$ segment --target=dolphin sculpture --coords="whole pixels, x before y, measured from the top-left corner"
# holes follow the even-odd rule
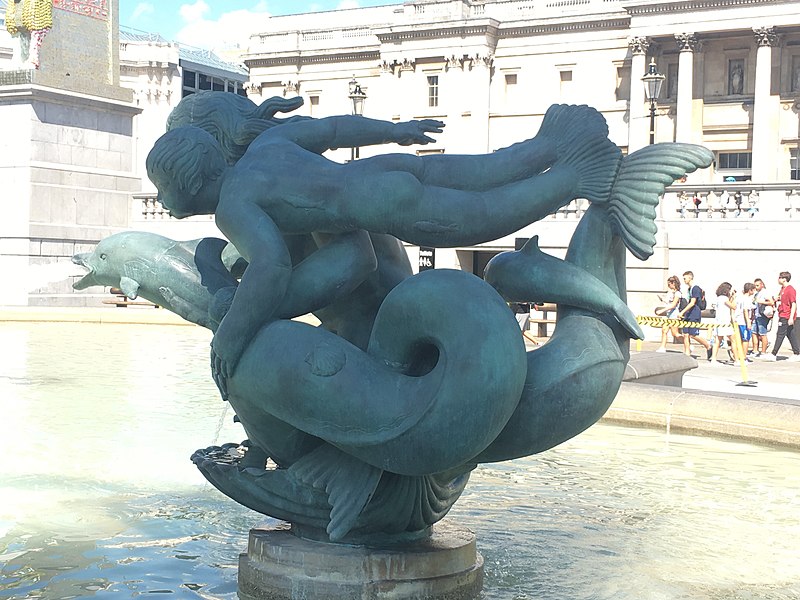
[[[73,288],[79,290],[98,285],[118,287],[130,299],[142,297],[166,308],[193,323],[215,330],[229,306],[238,281],[228,268],[237,266],[237,262],[225,255],[234,254],[225,240],[210,237],[187,241],[177,241],[150,232],[130,231],[118,233],[101,240],[92,252],[77,254],[71,260],[89,270],[87,274],[73,284]],[[293,272],[292,283],[277,313],[283,320],[310,313],[351,291],[370,273],[375,270],[375,257],[367,232],[357,231],[337,236],[297,265]]]

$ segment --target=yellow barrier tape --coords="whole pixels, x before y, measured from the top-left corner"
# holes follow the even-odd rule
[[[655,316],[637,316],[636,319],[640,325],[648,325],[656,327],[662,327],[665,325],[672,327],[690,327],[700,329],[713,329],[719,326],[719,324],[713,323],[704,323],[681,320]]]

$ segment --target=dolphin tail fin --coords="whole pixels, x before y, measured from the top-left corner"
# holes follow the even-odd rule
[[[678,143],[665,143],[647,146],[623,158],[617,176],[610,193],[606,210],[613,229],[633,255],[643,261],[652,255],[656,240],[656,208],[665,188],[688,173],[709,166],[713,159],[712,153],[702,146]]]
[[[577,180],[576,198],[585,198],[595,203],[606,203],[618,170],[622,151],[608,139],[608,127],[604,117],[594,108],[584,105],[553,105],[548,109],[537,136],[551,137],[557,148],[558,160],[554,166],[565,165],[573,169]]]
[[[374,494],[382,475],[383,471],[343,452],[332,446],[325,444],[312,451],[292,465],[288,470],[296,479],[315,488],[325,490],[331,509],[327,532],[332,541],[338,541],[345,537],[355,524],[359,516]]]

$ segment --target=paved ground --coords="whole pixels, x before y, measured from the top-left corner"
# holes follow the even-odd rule
[[[715,363],[708,362],[705,358],[705,351],[695,344],[696,352],[702,352],[702,356],[695,356],[699,367],[685,374],[682,387],[694,389],[755,396],[783,398],[800,401],[800,362],[786,362],[793,353],[786,340],[776,362],[766,362],[754,357],[753,363],[747,363],[744,374],[741,367],[719,362]],[[658,347],[657,343],[643,342],[641,351],[654,351]],[[756,382],[752,387],[740,385],[744,381]],[[674,345],[671,349],[668,345],[668,351],[680,352],[679,346]],[[721,350],[718,356],[727,358],[727,351]],[[633,352],[636,346],[632,343]]]
[[[756,358],[752,363],[747,363],[745,375],[740,367],[720,362],[712,364],[705,359],[705,351],[698,345],[694,344],[695,352],[702,352],[702,356],[695,354],[699,368],[690,371],[684,376],[683,383],[684,388],[751,396],[770,397],[795,400],[800,404],[800,362],[786,362],[792,354],[788,341],[785,340],[777,362],[766,362]],[[658,346],[658,342],[642,342],[642,352],[654,352]],[[682,352],[682,346],[675,344],[668,346],[668,352]],[[721,350],[718,358],[727,358],[727,351]],[[751,386],[739,385],[744,381],[756,382]],[[636,343],[631,343],[631,351],[636,353]],[[534,348],[530,342],[526,342],[528,348]]]

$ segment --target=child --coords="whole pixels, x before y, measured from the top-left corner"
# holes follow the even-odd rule
[[[352,116],[299,120],[266,129],[253,140],[241,158],[231,165],[213,135],[191,125],[172,129],[157,141],[146,160],[147,174],[159,190],[159,201],[175,218],[215,213],[218,226],[249,263],[230,310],[214,337],[212,353],[218,384],[228,378],[254,333],[270,319],[285,293],[292,265],[282,234],[318,232],[340,233],[357,229],[390,234],[413,244],[444,246],[472,245],[507,235],[553,212],[580,196],[595,202],[607,202],[622,154],[609,139],[604,117],[587,106],[551,106],[536,137],[488,155],[444,155],[419,157],[407,154],[385,154],[340,165],[320,155],[329,149],[395,142],[402,145],[432,142],[428,134],[442,131],[443,123],[433,120],[393,123]]]

